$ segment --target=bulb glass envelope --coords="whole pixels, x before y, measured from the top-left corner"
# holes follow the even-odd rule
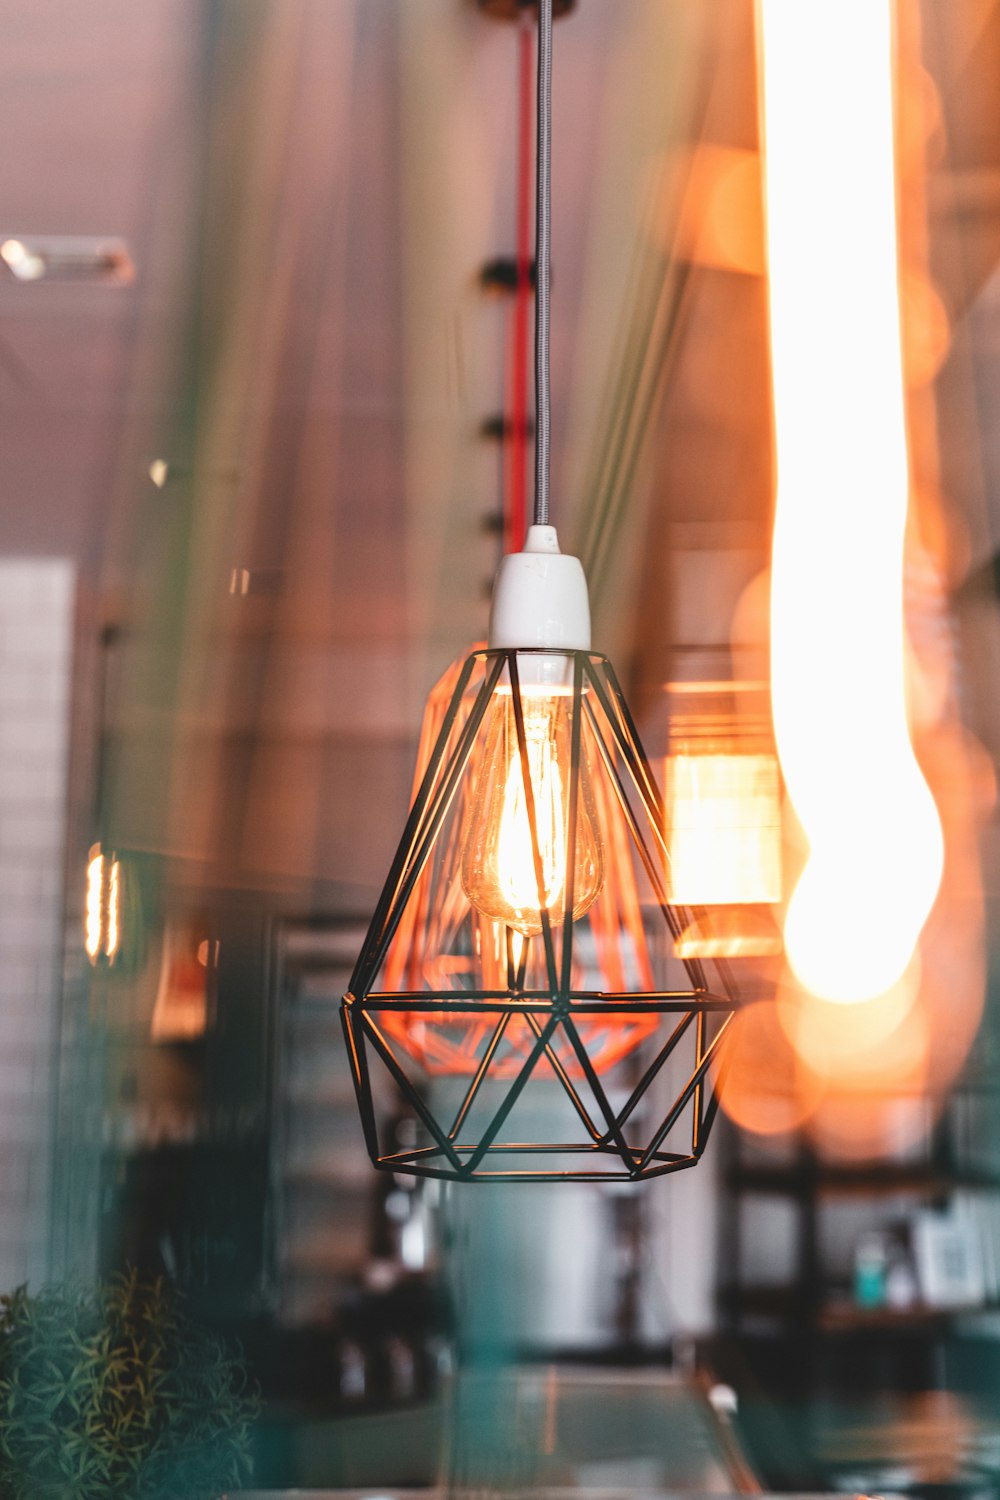
[[[689,915],[667,903],[662,800],[610,664],[595,652],[474,650],[458,673],[393,863],[341,1008],[368,1154],[384,1170],[459,1180],[636,1180],[692,1166],[699,1160],[717,1111],[725,1036],[737,1005],[724,970],[677,958],[673,946]],[[394,941],[420,911],[422,877],[438,863],[449,872],[448,943],[440,967],[425,949],[420,972],[409,969]],[[607,985],[597,956],[605,887],[621,860],[628,860],[641,943],[620,943],[620,987]],[[487,915],[475,845],[482,834],[483,775],[503,778],[503,807],[519,810],[497,825],[501,886],[516,910],[509,926]],[[373,1100],[373,1073],[385,1069],[420,1124],[417,1144],[401,1151],[383,1141]],[[461,1039],[465,1060],[461,1076],[442,1077],[419,1026]],[[552,723],[559,779],[531,748],[542,697]],[[510,763],[493,766],[498,715],[508,727]],[[611,1040],[622,1028],[634,1032],[624,1052]],[[534,879],[532,893],[524,892],[524,859]]]
[[[390,944],[385,961],[384,988],[389,991],[433,991],[463,987],[496,990],[507,984],[506,931],[470,905],[462,883],[462,833],[471,814],[485,750],[484,737],[479,735],[455,795],[458,817],[452,821],[451,836],[438,842],[419,875]],[[575,988],[590,986],[611,993],[654,990],[653,967],[627,835],[616,813],[616,799],[605,777],[587,777],[602,845],[604,881],[589,910],[585,930],[578,928],[572,979]],[[430,1073],[472,1077],[495,1025],[485,1015],[468,1012],[431,1015],[393,1010],[383,1016],[384,1031]],[[656,1015],[580,1017],[576,1027],[598,1074],[611,1067],[658,1028]],[[429,694],[421,729],[413,791],[416,800],[462,670],[462,658],[452,663]],[[494,1076],[514,1076],[530,1049],[531,1032],[515,1031],[508,1046],[493,1062]],[[563,1065],[574,1079],[583,1072],[572,1048],[565,1042],[559,1048]],[[466,688],[457,723],[472,709],[477,689],[475,682]]]

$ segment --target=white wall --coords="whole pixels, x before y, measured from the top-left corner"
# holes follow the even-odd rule
[[[75,590],[74,566],[61,559],[0,559],[0,1292],[27,1280],[36,1284],[45,1277],[49,1186],[50,1116],[54,1088],[53,1051],[61,971],[69,715]]]

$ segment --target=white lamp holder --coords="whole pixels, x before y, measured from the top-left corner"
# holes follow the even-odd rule
[[[532,525],[528,530],[523,550],[503,557],[495,579],[489,622],[489,647],[498,649],[537,650],[547,648],[560,652],[590,651],[591,641],[589,598],[585,574],[578,558],[560,553],[556,529],[549,525]],[[517,662],[523,686],[566,685],[571,667],[565,656],[526,655]]]

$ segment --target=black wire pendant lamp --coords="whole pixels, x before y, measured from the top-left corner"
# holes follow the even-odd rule
[[[469,655],[459,675],[340,1011],[366,1144],[377,1169],[459,1181],[636,1181],[688,1168],[700,1160],[718,1110],[725,1060],[723,1044],[738,1004],[726,969],[716,964],[711,986],[705,963],[674,952],[692,914],[669,903],[663,801],[611,663],[591,650],[588,590],[579,560],[561,553],[549,516],[549,335],[552,0],[540,0],[538,25],[535,374],[536,432],[534,520],[522,551],[503,558],[494,587],[488,646]],[[652,955],[658,988],[601,989],[593,923],[607,870],[619,866],[623,850],[632,863],[644,972]],[[428,890],[427,871],[449,906],[448,966],[426,965],[419,984],[386,985],[386,959],[405,913]],[[466,1076],[442,1078],[420,1064],[420,1048],[399,1046],[400,1020],[409,1033],[431,1026],[465,1038]],[[384,1138],[376,1101],[393,1084],[418,1123],[417,1138],[403,1145]],[[619,1027],[643,1032],[642,1050],[602,1045]],[[636,974],[635,953],[622,952],[622,974]],[[622,946],[636,947],[625,925]]]

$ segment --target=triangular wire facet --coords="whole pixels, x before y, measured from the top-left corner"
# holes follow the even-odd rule
[[[568,1019],[564,1021],[564,1028],[575,1051],[602,1116],[606,1128],[600,1139],[613,1145],[620,1155],[623,1165],[627,1171],[632,1171],[638,1162],[627,1143],[621,1126],[611,1107],[604,1090],[594,1070],[587,1053],[572,1021]]]
[[[504,1098],[491,1120],[481,1134],[480,1139],[467,1164],[467,1168],[471,1173],[481,1161],[499,1133],[518,1100],[546,1046],[549,1042],[556,1025],[555,1016],[545,1022],[532,1049],[519,1072],[507,1088]]]

